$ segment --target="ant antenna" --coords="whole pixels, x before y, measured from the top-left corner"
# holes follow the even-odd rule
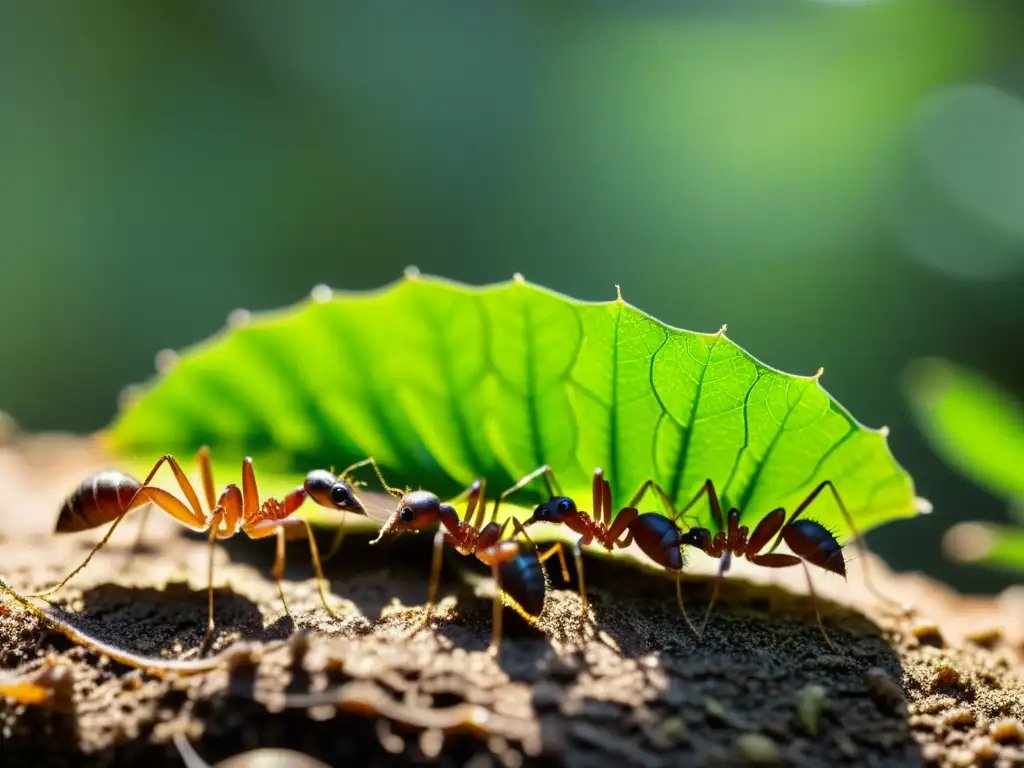
[[[377,476],[383,488],[393,497],[400,498],[405,494],[401,491],[392,487],[385,481],[381,471],[374,457],[370,456],[349,466],[343,471],[339,478],[346,482],[350,482],[354,470],[367,465],[372,465]],[[350,483],[364,487],[365,483],[358,481],[353,478]],[[332,466],[332,474],[335,473]]]
[[[405,495],[404,492],[387,484],[378,465],[373,461],[373,468],[384,489],[392,496],[396,498],[401,498]]]

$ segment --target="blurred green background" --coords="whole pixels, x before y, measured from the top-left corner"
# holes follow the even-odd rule
[[[823,386],[867,425],[890,425],[892,449],[936,508],[932,517],[890,524],[868,536],[871,546],[900,570],[921,569],[968,591],[995,591],[1011,577],[943,559],[942,533],[959,519],[1005,519],[1005,504],[958,475],[931,451],[914,425],[901,388],[908,361],[941,355],[983,371],[1014,393],[1024,393],[1024,4],[1014,0],[740,1],[597,3],[258,3],[236,0],[204,3],[0,3],[0,327],[0,405],[26,430],[92,431],[110,421],[122,386],[151,376],[157,350],[187,346],[218,330],[232,308],[269,309],[295,302],[319,282],[346,289],[373,288],[397,278],[405,266],[473,283],[507,279],[514,272],[580,299],[611,299],[619,282],[627,300],[671,324],[709,332],[728,322],[729,336],[769,365],[805,375],[824,365]]]

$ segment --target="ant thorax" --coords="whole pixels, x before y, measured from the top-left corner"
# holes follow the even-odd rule
[[[265,500],[261,506],[255,519],[274,520],[284,519],[289,514],[278,500],[272,497]]]

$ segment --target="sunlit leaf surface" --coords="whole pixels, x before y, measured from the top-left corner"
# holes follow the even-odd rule
[[[622,301],[579,302],[520,280],[476,288],[418,275],[373,292],[345,293],[316,290],[311,299],[279,312],[258,315],[185,352],[119,415],[105,437],[110,448],[144,468],[167,451],[186,459],[205,442],[218,458],[218,482],[237,481],[237,462],[248,453],[272,482],[260,488],[278,494],[315,466],[341,467],[372,454],[382,464],[392,485],[430,488],[449,498],[478,477],[486,477],[490,498],[542,463],[552,464],[563,490],[589,509],[591,471],[602,466],[612,483],[618,508],[652,475],[681,507],[708,478],[712,478],[725,502],[742,508],[748,526],[779,504],[791,509],[821,480],[833,480],[862,531],[917,511],[912,481],[889,452],[885,430],[866,429],[824,391],[816,378],[784,374],[757,361],[723,333],[693,333],[672,328]],[[810,515],[841,533],[847,529],[832,500],[822,495]],[[702,524],[713,527],[705,504],[693,511]],[[527,506],[541,493],[539,486],[516,499]]]

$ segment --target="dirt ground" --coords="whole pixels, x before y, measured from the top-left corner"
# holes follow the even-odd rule
[[[335,766],[401,764],[631,766],[776,764],[802,766],[1024,765],[1024,598],[1009,592],[996,601],[965,598],[919,576],[894,576],[872,558],[876,581],[908,608],[901,611],[874,600],[862,586],[863,559],[851,562],[849,582],[815,573],[827,627],[840,652],[830,652],[816,626],[801,574],[738,566],[730,576],[703,643],[697,644],[677,613],[672,582],[631,566],[588,556],[586,576],[596,630],[581,621],[579,595],[549,568],[554,588],[537,632],[506,610],[506,632],[499,657],[487,655],[491,617],[487,573],[453,554],[446,559],[443,601],[429,629],[405,638],[426,596],[430,536],[407,536],[385,546],[367,547],[368,535],[350,536],[329,569],[335,620],[322,611],[304,541],[290,543],[286,592],[295,622],[285,617],[270,573],[274,543],[239,538],[220,546],[217,554],[216,653],[234,647],[229,664],[204,674],[157,678],[79,647],[12,600],[0,600],[0,684],[39,678],[53,695],[41,704],[27,705],[0,697],[0,765],[182,765],[172,738],[183,734],[209,764],[258,748],[288,747]],[[206,626],[205,542],[153,516],[144,551],[128,564],[125,557],[135,532],[127,523],[85,571],[52,599],[56,609],[84,633],[145,656],[194,657]],[[51,532],[63,494],[102,462],[84,441],[56,436],[24,439],[0,450],[0,576],[23,593],[50,586],[79,562],[99,536],[93,532],[56,537]],[[696,555],[684,591],[691,616],[700,617],[707,604],[713,561]]]

